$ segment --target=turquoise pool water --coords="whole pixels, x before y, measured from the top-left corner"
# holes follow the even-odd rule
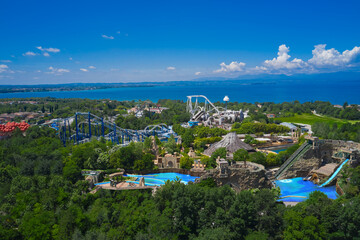
[[[110,183],[110,181],[106,182],[102,182],[94,184],[95,185],[101,185]]]
[[[176,177],[180,178],[182,183],[186,184],[190,181],[194,182],[197,177],[192,176],[178,173],[152,173],[154,174],[139,175],[129,174],[123,176],[133,177],[137,177],[136,181],[126,181],[129,182],[139,183],[140,177],[144,177],[145,183],[145,185],[154,186],[159,186],[165,184],[166,181],[169,180],[171,181],[176,179]]]
[[[280,180],[276,180],[275,182],[276,186],[279,186],[281,191],[281,197],[285,197],[287,198],[281,199],[281,201],[288,202],[301,202],[306,200],[311,192],[316,191],[320,191],[324,193],[331,199],[335,199],[338,197],[335,186],[325,187],[320,187],[310,181],[305,181],[300,177],[297,178]],[[287,197],[288,196],[293,196],[291,197]]]
[[[285,149],[275,149],[270,151],[272,151],[277,153],[287,150],[287,148],[283,148]]]

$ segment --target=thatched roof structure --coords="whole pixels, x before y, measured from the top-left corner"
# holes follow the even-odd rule
[[[211,156],[213,152],[219,148],[224,147],[227,149],[228,153],[233,153],[239,149],[244,149],[248,151],[254,151],[254,149],[249,145],[240,140],[237,136],[236,132],[231,132],[224,136],[224,138],[220,141],[218,142],[213,144],[207,149],[204,152],[205,155]]]

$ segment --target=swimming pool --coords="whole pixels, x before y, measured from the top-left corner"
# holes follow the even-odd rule
[[[284,148],[282,149],[273,149],[270,151],[276,152],[278,154],[280,152],[288,150],[286,149],[288,148]]]
[[[111,182],[109,181],[107,182],[102,182],[94,184],[95,185],[100,185],[109,184]]]
[[[168,180],[172,181],[176,179],[176,177],[180,178],[182,183],[186,184],[190,181],[194,182],[197,177],[192,176],[184,174],[176,173],[170,172],[172,173],[155,173],[143,175],[139,175],[129,174],[123,176],[133,177],[137,177],[135,181],[128,181],[126,182],[131,182],[138,183],[141,177],[144,177],[145,183],[145,185],[154,186],[159,186],[164,184]]]
[[[301,202],[306,200],[311,192],[316,191],[320,191],[324,193],[331,199],[336,199],[338,196],[336,192],[336,188],[335,186],[325,187],[320,187],[312,182],[310,181],[305,181],[300,177],[297,178],[280,180],[276,180],[275,182],[276,186],[280,187],[281,192],[281,196],[279,197],[286,197],[280,200],[286,202]],[[287,197],[290,196],[292,197]]]

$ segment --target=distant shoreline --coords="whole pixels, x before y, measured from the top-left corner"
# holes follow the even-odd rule
[[[203,81],[170,81],[166,82],[151,82],[129,83],[77,83],[61,84],[57,84],[49,85],[51,84],[29,85],[0,85],[0,94],[13,93],[21,93],[44,92],[51,92],[74,91],[80,91],[93,90],[123,88],[146,88],[150,87],[171,86],[184,86],[207,85],[214,85],[218,84],[224,81],[213,81],[209,82]],[[240,81],[242,83],[239,85],[273,85],[277,83],[271,81],[246,81],[234,80],[239,84]],[[234,82],[230,80],[226,83],[231,83]]]
[[[297,101],[301,103],[305,102],[324,101],[328,101],[332,103],[341,105],[345,102],[352,104],[360,104],[358,96],[358,91],[360,88],[360,81],[342,81],[340,85],[338,81],[327,81],[281,80],[277,81],[273,80],[247,80],[230,80],[226,81],[202,81],[168,82],[114,83],[103,83],[47,85],[36,85],[0,86],[0,99],[45,97],[64,98],[108,99],[122,101],[128,101],[142,99],[150,100],[156,102],[160,99],[186,100],[188,95],[204,95],[213,102],[223,101],[224,96],[228,96],[231,102],[273,102],[277,103]]]
[[[33,87],[24,87],[18,88],[20,87],[11,88],[0,86],[0,94],[3,93],[12,93],[33,92],[49,92],[70,91],[78,91],[95,90],[113,88],[126,88],[147,87],[154,87],[157,85],[125,85],[123,86],[93,86],[73,87],[64,87],[60,86],[56,87],[56,86],[50,88],[44,87],[45,88]]]

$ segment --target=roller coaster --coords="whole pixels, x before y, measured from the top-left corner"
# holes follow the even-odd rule
[[[58,134],[64,145],[67,143],[72,142],[75,144],[79,144],[87,142],[94,138],[98,139],[103,138],[106,140],[111,141],[118,144],[127,145],[132,141],[135,142],[141,142],[150,136],[158,136],[160,140],[165,139],[175,134],[170,126],[169,128],[166,124],[152,125],[148,126],[143,130],[124,129],[119,127],[114,123],[106,120],[102,117],[97,116],[89,112],[86,113],[82,112],[77,112],[74,116],[57,120],[50,126],[56,130],[57,130]]]
[[[202,95],[192,95],[187,97],[187,110],[191,116],[190,122],[195,122],[202,121],[204,125],[220,125],[224,122],[230,122],[232,123],[238,120],[242,121],[244,117],[242,110],[238,111],[228,110],[222,107],[216,107],[206,96]]]

